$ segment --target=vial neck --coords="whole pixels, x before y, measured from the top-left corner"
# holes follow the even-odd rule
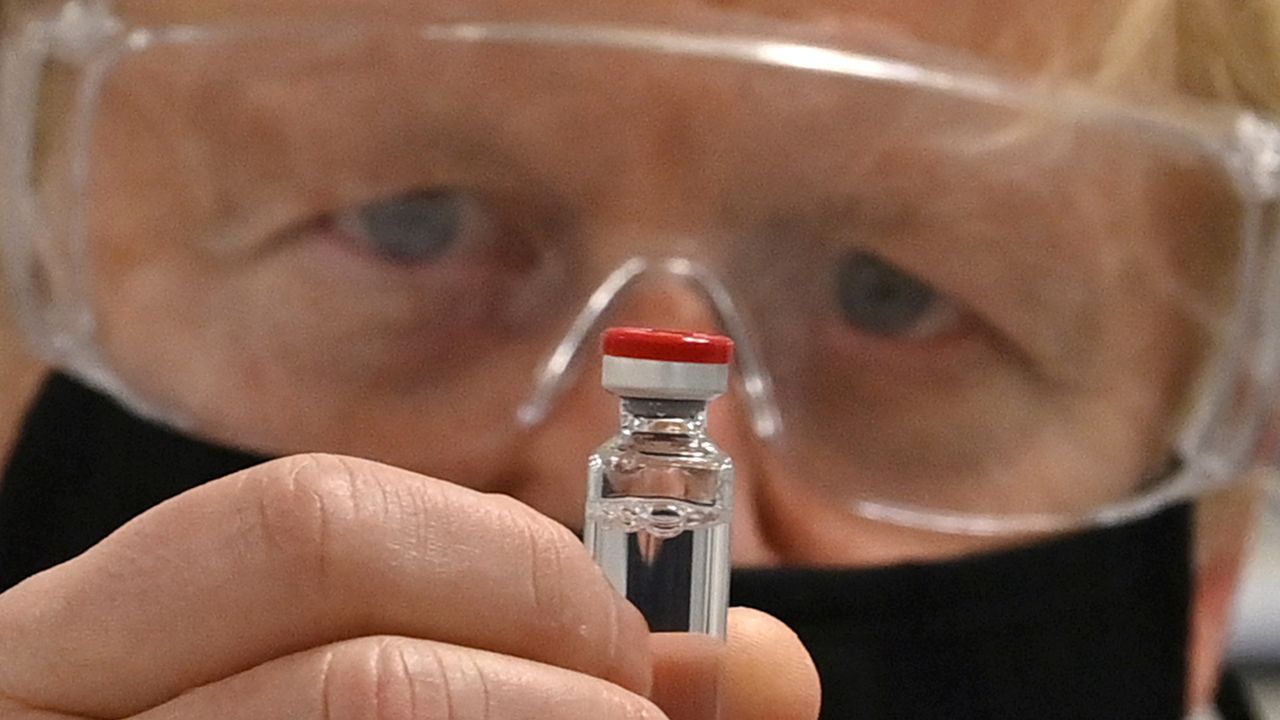
[[[627,434],[637,433],[671,435],[703,435],[706,431],[707,402],[695,400],[660,400],[633,398],[623,398],[621,402],[621,419],[622,431]]]

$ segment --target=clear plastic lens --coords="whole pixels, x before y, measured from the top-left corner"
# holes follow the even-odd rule
[[[224,34],[186,42],[141,42],[45,80],[44,90],[73,98],[69,122],[46,126],[30,177],[43,235],[9,228],[7,242],[27,243],[47,274],[84,267],[78,299],[93,323],[81,355],[138,399],[221,439],[272,450],[319,446],[370,455],[370,447],[414,447],[411,460],[441,474],[481,467],[517,432],[517,409],[536,394],[535,380],[601,284],[630,260],[646,277],[670,274],[673,259],[698,270],[679,278],[759,363],[745,365],[752,408],[780,423],[768,449],[786,473],[842,503],[875,502],[975,515],[1083,516],[1159,487],[1170,467],[1204,467],[1187,430],[1255,379],[1247,362],[1271,340],[1269,331],[1246,332],[1270,257],[1270,219],[1244,190],[1223,137],[1094,110],[1077,112],[930,84],[800,68],[754,60],[621,47],[428,39],[419,31],[381,29],[340,33]],[[603,313],[636,285],[623,283],[594,299]],[[1232,422],[1248,436],[1257,410]]]

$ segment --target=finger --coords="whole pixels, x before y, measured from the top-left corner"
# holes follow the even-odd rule
[[[654,657],[652,698],[674,720],[702,720],[713,717],[718,703],[721,717],[727,720],[813,720],[819,716],[820,686],[815,666],[795,633],[779,621],[759,611],[743,608],[731,608],[727,644],[696,634],[670,633],[655,634],[652,644]]]
[[[33,708],[21,703],[0,697],[0,718],[7,720],[85,720],[74,716],[50,711],[38,708]]]
[[[726,653],[725,643],[714,637],[697,633],[657,633],[650,639],[654,660],[654,685],[650,698],[674,720],[713,720],[718,717],[735,720],[732,716],[720,714],[719,709],[723,703],[723,664]]]
[[[184,694],[163,705],[136,716],[134,720],[403,720],[419,719],[460,720],[471,718],[490,720],[541,718],[560,720],[667,720],[651,702],[618,686],[590,676],[535,662],[436,642],[395,637],[371,637],[344,642],[284,657]]]
[[[817,670],[809,654],[796,634],[782,622],[765,613],[750,608],[731,608],[728,628],[728,640],[724,658],[722,702],[725,718],[733,720],[814,720],[818,717],[821,701],[821,689]]]
[[[115,718],[155,706],[177,694],[293,652],[349,638],[382,634],[420,637],[524,657],[606,678],[638,692],[648,691],[648,633],[643,618],[611,588],[578,540],[569,531],[510,498],[487,495],[374,463],[329,456],[306,456],[274,462],[216,481],[154,508],[80,557],[29,580],[0,597],[0,693],[40,708]]]

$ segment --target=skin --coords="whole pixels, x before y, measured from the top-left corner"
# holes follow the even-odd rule
[[[672,663],[689,664],[676,647],[649,654],[649,635],[640,614],[614,593],[573,535],[521,503],[372,463],[329,456],[301,456],[272,463],[205,486],[152,511],[79,558],[13,588],[0,601],[0,628],[10,661],[0,673],[0,706],[8,717],[362,718],[467,717],[662,718],[691,717],[688,696],[665,693],[655,680],[671,682]],[[798,641],[770,617],[739,611],[724,659],[727,707],[738,717],[812,718],[816,711],[816,680]],[[644,695],[665,700],[665,716]]]
[[[0,315],[0,353],[0,376],[12,380],[12,389],[6,392],[0,407],[0,456],[6,457],[30,398],[34,395],[44,371],[42,365],[28,352],[10,313],[7,308]]]
[[[315,319],[343,318],[352,333],[330,338],[334,347],[370,347],[387,337],[359,335],[371,326],[422,334],[411,298],[437,281],[402,273],[403,296],[387,289],[388,270],[348,247],[351,239],[304,228],[257,257],[178,249],[149,219],[170,211],[216,224],[215,210],[243,199],[230,188],[213,187],[215,199],[177,192],[183,172],[132,148],[194,149],[210,127],[245,130],[220,113],[216,87],[190,114],[171,111],[171,98],[198,83],[166,63],[138,69],[138,79],[175,78],[174,85],[107,105],[101,152],[117,152],[92,224],[105,228],[102,343],[143,399],[167,397],[165,387],[186,387],[178,412],[209,438],[279,455],[310,447],[382,460],[389,466],[337,456],[297,456],[214,482],[154,509],[82,556],[0,596],[0,709],[22,717],[404,717],[487,708],[492,717],[659,717],[648,695],[675,719],[697,712],[676,679],[694,651],[649,638],[638,615],[610,590],[566,527],[581,523],[581,460],[616,417],[616,404],[598,390],[596,367],[583,368],[541,424],[528,433],[495,432],[497,410],[519,402],[525,387],[495,385],[493,377],[526,377],[557,326],[536,337],[470,339],[472,355],[490,358],[483,374],[459,367],[444,399],[403,382],[428,361],[373,376],[336,367],[282,367],[290,325],[255,324],[280,307],[306,307]],[[1020,192],[1019,177],[974,178],[948,162],[859,167],[838,181],[860,188],[868,175],[1017,200],[984,220],[996,227],[1017,227],[1020,212],[1079,212],[1143,187],[1152,193],[1153,216],[1111,220],[1092,233],[1028,243],[1011,237],[964,249],[973,267],[1012,267],[1002,285],[974,285],[994,272],[945,272],[937,261],[947,218],[869,219],[872,249],[943,290],[960,319],[926,342],[883,342],[862,334],[809,332],[852,359],[839,377],[863,405],[828,407],[829,414],[906,440],[860,469],[866,482],[898,487],[893,465],[909,455],[921,464],[905,475],[973,477],[1013,509],[1044,498],[1025,495],[1025,478],[1061,472],[1059,510],[1116,499],[1162,445],[1181,388],[1199,359],[1195,331],[1145,283],[1180,229],[1161,225],[1177,187],[1147,184],[1143,169],[1084,156],[1061,186],[1093,188],[1073,205]],[[738,466],[733,552],[736,565],[872,565],[947,558],[1032,541],[1030,537],[961,537],[891,526],[853,517],[812,483],[802,482],[752,434],[742,398],[732,395],[712,406],[711,427]],[[973,2],[946,24],[924,3],[733,2],[734,9],[826,29],[870,28],[884,37],[916,39],[1021,72],[1040,68],[1065,36],[1095,29],[1111,9],[1103,3]],[[668,104],[633,127],[654,136],[613,135],[600,141],[638,171],[630,184],[588,174],[555,178],[559,186],[615,187],[595,201],[584,275],[600,277],[628,256],[627,219],[689,227],[707,222],[694,180],[669,172],[688,127],[713,127],[724,134],[762,132],[705,87],[676,87]],[[726,718],[815,717],[818,691],[809,658],[786,628],[760,613],[735,611],[724,661]],[[1244,491],[1210,500],[1201,527],[1191,651],[1189,705],[1211,698],[1251,504]],[[711,329],[717,318],[701,297],[658,277],[622,297],[611,322]],[[351,3],[322,0],[189,0],[183,3],[121,3],[133,18],[205,20],[254,13],[350,14]],[[269,124],[297,104],[340,95],[301,82],[264,95],[261,119],[275,134],[248,149],[246,166],[266,179],[282,159],[271,150],[316,137],[305,112],[294,126]],[[998,438],[999,473],[953,453],[964,437],[910,436],[922,409],[962,429],[970,418],[1006,418],[981,434]],[[1025,278],[1049,278],[1112,310],[1103,319],[1089,303],[1046,309],[1035,317],[1084,317],[1078,326],[1034,324],[1016,311],[1041,294]],[[314,143],[314,161],[367,159],[366,175],[396,166],[338,129],[331,143]],[[338,209],[426,179],[404,176],[337,201]],[[452,433],[489,441],[470,455],[439,459]],[[526,167],[554,167],[554,143],[526,142]],[[795,144],[778,152],[809,167],[835,150]],[[439,427],[429,425],[421,409],[434,403],[470,409]],[[759,185],[795,189],[797,204],[814,195],[803,179],[768,176]],[[369,289],[331,307],[327,289],[338,280]],[[414,14],[403,2],[368,0],[355,10]],[[398,128],[395,113],[380,112],[350,126]],[[223,352],[241,336],[253,336],[261,356]],[[226,308],[247,307],[247,326],[224,320]],[[591,125],[570,129],[573,141],[590,143]],[[1115,257],[1114,233],[1138,238]],[[314,405],[298,410],[299,375]],[[315,208],[283,212],[296,225]],[[715,167],[734,178],[756,167]],[[1088,428],[1100,444],[1072,444]],[[1213,208],[1194,208],[1191,219],[1212,217]],[[595,116],[602,127],[632,119]],[[374,313],[390,304],[403,309],[391,317]],[[1195,299],[1213,309],[1212,288]],[[810,399],[838,396],[813,386]],[[473,614],[483,604],[502,620]],[[805,449],[817,457],[836,442]]]

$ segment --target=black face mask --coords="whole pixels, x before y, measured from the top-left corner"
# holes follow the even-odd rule
[[[1089,532],[1023,549],[939,564],[852,570],[738,570],[733,577],[733,601],[772,613],[795,629],[812,653],[824,682],[823,720],[1007,718],[1013,720],[1172,720],[1183,716],[1190,577],[1191,510],[1183,505],[1127,526]],[[66,377],[51,378],[29,415],[0,490],[0,589],[78,554],[142,511],[191,487],[260,462],[262,458],[205,444],[135,417],[110,400]]]
[[[1127,526],[1089,532],[1021,549],[944,563],[855,570],[792,569],[737,571],[732,579],[732,602],[766,611],[793,627],[813,656],[823,681],[823,720],[910,720],[988,718],[1019,720],[1172,720],[1183,717],[1190,586],[1189,564],[1191,511],[1182,505]]]

